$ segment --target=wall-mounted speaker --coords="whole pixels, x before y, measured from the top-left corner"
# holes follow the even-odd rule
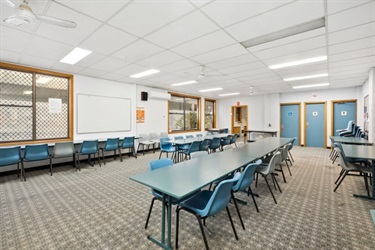
[[[147,101],[148,99],[148,92],[141,92],[141,100],[143,101]]]

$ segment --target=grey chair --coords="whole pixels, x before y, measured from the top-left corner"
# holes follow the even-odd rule
[[[139,141],[137,151],[138,153],[140,146],[142,146],[143,156],[145,153],[145,146],[147,146],[147,150],[149,150],[149,148],[151,145],[153,149],[153,153],[155,153],[155,146],[154,148],[155,143],[154,142],[150,140],[149,136],[146,134],[139,134]]]
[[[52,163],[53,161],[53,159],[62,158],[72,157],[74,169],[75,168],[77,167],[76,160],[76,151],[73,142],[62,142],[60,143],[55,143],[53,150],[52,157]],[[51,174],[52,176],[52,172],[51,170]],[[53,163],[52,165],[53,168]]]

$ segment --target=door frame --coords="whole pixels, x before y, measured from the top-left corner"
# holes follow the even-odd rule
[[[249,126],[248,119],[249,115],[248,114],[248,105],[238,105],[234,106],[231,106],[231,115],[232,113],[231,122],[231,131],[233,134],[234,128],[234,123],[235,115],[234,117],[235,111],[234,109],[240,107],[242,111],[242,108],[246,108],[246,128],[243,129],[246,130],[247,130]],[[247,139],[245,136],[245,141],[247,141]],[[240,134],[241,136],[241,132],[240,130]],[[246,134],[247,136],[247,133],[243,133]]]
[[[301,111],[302,105],[302,103],[300,102],[288,102],[286,103],[280,103],[280,107],[279,109],[280,113],[279,118],[280,116],[279,126],[280,136],[281,138],[282,126],[282,115],[281,108],[282,106],[295,105],[299,105],[299,126],[298,124],[299,130],[299,144],[302,145],[302,136],[301,121],[301,117],[302,109]]]
[[[357,99],[346,99],[342,100],[332,100],[331,103],[331,135],[335,134],[334,133],[334,105],[335,103],[348,102],[355,102],[356,108],[356,115],[355,122],[357,125],[358,109],[357,111],[358,106]]]
[[[307,129],[306,125],[307,121],[306,122],[307,117],[306,112],[306,106],[309,104],[324,104],[324,143],[323,147],[326,148],[327,148],[327,101],[314,101],[312,102],[304,102],[304,144],[305,148],[307,146],[306,137],[306,129]]]

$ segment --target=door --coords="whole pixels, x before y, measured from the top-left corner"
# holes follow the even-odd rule
[[[335,136],[339,134],[336,130],[343,129],[347,128],[348,122],[351,120],[356,121],[357,114],[356,113],[357,105],[355,100],[350,100],[352,101],[333,101],[333,124],[331,134],[335,135]]]
[[[248,106],[246,105],[241,105],[237,106],[232,106],[232,119],[231,123],[232,127],[231,133],[234,134],[240,134],[240,135],[244,133],[245,132],[241,130],[247,130],[248,118]]]
[[[325,107],[325,103],[306,103],[305,106],[305,146],[310,147],[325,147],[326,143],[326,134]]]
[[[281,137],[297,138],[294,143],[294,145],[300,145],[300,104],[281,104],[281,120],[280,125]]]

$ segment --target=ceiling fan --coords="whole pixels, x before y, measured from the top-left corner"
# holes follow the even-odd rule
[[[205,71],[205,65],[200,65],[200,73],[198,74],[194,74],[187,72],[186,73],[194,75],[198,78],[198,80],[202,79],[206,77],[217,76],[225,76],[225,74],[206,74]]]
[[[9,16],[8,18],[4,19],[4,22],[10,24],[17,26],[24,24],[32,24],[38,21],[46,23],[60,26],[68,28],[74,28],[78,25],[75,22],[48,16],[34,14],[32,10],[28,4],[28,0],[22,0],[23,2],[18,6],[13,2],[9,0],[1,0],[1,3],[5,5],[14,9],[14,15]]]

